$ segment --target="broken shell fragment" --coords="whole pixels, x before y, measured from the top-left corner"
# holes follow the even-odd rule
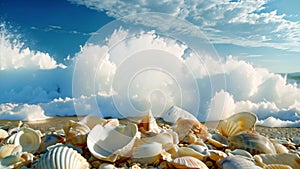
[[[152,164],[158,162],[161,156],[161,152],[163,151],[162,146],[162,144],[156,142],[152,142],[152,143],[145,144],[138,147],[133,151],[132,157],[134,162],[138,162],[142,164],[149,163],[147,164]]]
[[[19,145],[11,144],[8,144],[0,146],[0,158],[4,158],[11,155],[20,153],[21,151],[22,153],[22,147]]]
[[[76,146],[81,147],[86,145],[87,138],[87,134],[90,132],[90,128],[86,125],[85,124],[80,122],[76,122],[72,120],[71,120],[67,122],[67,123],[63,128],[64,132],[65,130],[66,138],[66,142],[68,142]]]
[[[193,133],[198,138],[200,138],[206,140],[206,139],[208,136],[208,134],[207,127],[199,122],[198,120],[184,119],[180,117],[177,121],[176,126],[174,126],[174,130],[177,132],[180,141],[183,141],[186,136],[190,133]]]
[[[142,117],[141,121],[137,124],[139,131],[142,133],[150,132],[155,133],[159,133],[161,129],[159,129],[161,128],[157,125],[156,120],[153,116],[152,112],[150,111],[143,117]]]

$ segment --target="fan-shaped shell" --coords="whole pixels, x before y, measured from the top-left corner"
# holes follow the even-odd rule
[[[106,125],[104,126],[100,125],[96,125],[91,131],[88,135],[87,142],[87,144],[88,148],[93,155],[97,158],[103,160],[110,161],[114,162],[117,158],[117,155],[123,156],[127,156],[129,152],[130,152],[134,144],[134,142],[137,136],[138,130],[136,125],[131,123],[129,123],[125,126],[116,126]]]
[[[222,169],[261,169],[261,167],[255,165],[253,162],[241,157],[237,156],[228,156],[224,158],[217,162],[218,166]]]
[[[172,161],[172,165],[176,168],[186,168],[184,169],[191,168],[204,169],[208,169],[208,168],[203,162],[198,159],[194,157],[188,156],[185,156],[176,158]]]
[[[22,152],[22,147],[19,145],[9,144],[5,144],[7,145],[2,145],[0,148],[0,158],[4,158],[10,155],[20,153],[18,152]]]
[[[220,122],[217,128],[221,134],[227,137],[246,132],[251,132],[254,130],[255,124],[257,120],[257,116],[253,113],[249,112],[239,112],[241,113],[237,113],[231,116],[225,120]]]
[[[12,135],[8,137],[3,141],[7,144],[11,144],[20,145],[22,146],[22,151],[25,152],[35,153],[38,149],[40,145],[41,141],[41,139],[39,133],[34,130],[30,128],[22,128],[19,132]]]
[[[9,136],[7,131],[2,129],[0,129],[0,142],[4,139]]]
[[[276,151],[272,143],[265,137],[261,135],[253,133],[243,133],[241,134],[235,135],[228,138],[229,143],[229,147],[231,150],[238,149],[243,149],[247,151],[253,155],[256,154],[272,154],[276,153]]]
[[[138,162],[143,164],[146,163],[151,164],[156,162],[160,159],[161,155],[162,150],[163,152],[162,145],[162,144],[155,142],[151,143],[150,143],[142,145],[138,147],[134,150],[132,155],[133,161]]]
[[[89,164],[85,158],[80,155],[77,151],[71,148],[60,146],[54,148],[50,150],[41,157],[38,162],[37,167],[40,169],[87,169],[89,168]]]
[[[206,140],[206,139],[208,135],[207,127],[199,122],[198,120],[184,119],[180,117],[177,121],[176,126],[174,126],[175,132],[177,132],[180,141],[183,141],[184,139],[190,132],[196,135],[198,137],[196,138],[201,138]]]
[[[85,124],[80,122],[76,122],[72,120],[71,120],[64,126],[63,130],[64,129],[66,136],[66,142],[68,142],[76,146],[81,147],[86,145],[87,138],[87,134],[90,132],[90,128],[86,125]]]
[[[263,163],[268,165],[271,164],[282,164],[291,166],[293,168],[299,168],[300,164],[300,156],[297,154],[289,153],[285,153],[283,154],[264,154],[256,155],[253,157],[259,156],[262,160]]]

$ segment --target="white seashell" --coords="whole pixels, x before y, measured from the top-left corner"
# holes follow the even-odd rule
[[[172,154],[172,158],[176,158],[186,156],[191,156],[201,160],[207,159],[205,158],[209,155],[207,154],[202,154],[198,152],[191,148],[187,147],[180,147],[176,153],[174,154]]]
[[[20,153],[21,151],[22,153],[22,147],[20,145],[10,144],[5,144],[7,145],[2,145],[0,148],[0,158],[4,158],[11,155]]]
[[[134,162],[138,162],[143,164],[147,163],[148,164],[152,164],[159,161],[159,160],[161,156],[161,152],[163,151],[162,146],[162,144],[155,142],[151,143],[150,143],[142,145],[136,148],[133,152],[132,157]]]
[[[261,167],[255,165],[253,162],[241,157],[242,156],[228,156],[224,158],[217,162],[218,166],[222,169],[261,169]]]
[[[99,167],[98,169],[119,169],[116,167],[112,164],[106,163],[102,163]]]
[[[170,123],[175,124],[179,118],[195,120],[197,120],[197,118],[193,115],[187,111],[182,109],[182,108],[175,106],[173,106],[167,110],[162,116],[163,120],[166,122]]]
[[[143,117],[142,118],[140,122],[139,122],[137,126],[138,126],[140,132],[143,133],[150,132],[154,133],[158,133],[162,130],[161,129],[157,124],[155,118],[153,116],[152,112],[150,111]]]
[[[253,157],[257,159],[261,158],[262,162],[263,163],[268,165],[271,164],[282,164],[291,166],[293,168],[299,168],[300,164],[300,156],[298,154],[286,153],[284,154],[264,154],[256,155]],[[260,157],[255,157],[258,156]]]
[[[191,168],[204,169],[208,169],[208,168],[203,162],[198,159],[194,157],[188,156],[183,156],[185,157],[180,157],[176,158],[171,162],[174,167],[177,168],[186,168],[184,169]]]
[[[232,151],[230,149],[226,149],[225,151],[228,155],[232,156],[237,155],[242,156],[249,159],[253,159],[253,157],[248,151],[240,149],[236,149]]]
[[[80,122],[76,122],[72,120],[71,120],[67,122],[67,123],[63,128],[63,129],[65,132],[66,138],[66,142],[68,142],[76,146],[81,147],[85,146],[86,144],[87,139],[87,135],[90,131],[90,128],[85,124]]]
[[[38,149],[40,145],[41,141],[41,139],[39,133],[34,130],[30,128],[22,128],[19,132],[12,135],[3,141],[7,144],[13,144],[22,146],[22,151],[25,152],[35,153]]]
[[[4,139],[8,137],[9,135],[7,131],[2,129],[0,129],[0,142]]]
[[[128,154],[131,150],[134,144],[134,142],[138,134],[138,132],[137,125],[130,123],[129,123],[125,126],[115,126],[107,125],[103,126],[101,125],[97,125],[92,129],[88,135],[87,142],[87,146],[91,153],[97,158],[103,160],[114,162],[117,158],[118,155],[123,156],[127,156]]]
[[[59,146],[61,147],[56,147],[52,149],[43,155],[39,160],[37,166],[40,169],[87,169],[90,167],[89,164],[86,159],[82,156],[75,150],[71,148],[65,147]]]
[[[285,146],[279,143],[275,142],[273,142],[273,144],[277,154],[288,153],[289,151]]]
[[[208,150],[209,155],[210,159],[215,160],[213,161],[218,161],[228,156],[227,155],[227,154],[222,151],[218,150]]]
[[[174,143],[173,135],[170,135],[172,134],[165,132],[161,132],[163,133],[160,133],[154,136],[150,137],[145,137],[141,139],[142,141],[146,143],[150,143],[155,142],[160,143],[162,144],[162,148],[166,150],[166,151],[170,150],[173,146],[173,145],[178,143],[179,142],[175,143],[177,142]],[[175,134],[177,135],[176,132]],[[176,142],[176,139],[175,140]]]
[[[206,146],[191,144],[186,147],[188,147],[193,149],[198,152],[204,156],[209,156],[208,149]]]
[[[254,130],[255,124],[257,120],[257,116],[253,113],[249,112],[239,112],[241,113],[237,113],[231,116],[225,120],[220,122],[217,128],[221,134],[227,137],[246,132],[251,132]]]
[[[231,150],[238,149],[243,149],[247,151],[253,155],[258,154],[272,154],[276,153],[276,151],[272,143],[265,137],[261,135],[253,133],[244,133],[236,135],[235,135],[228,138],[229,143],[229,147]]]

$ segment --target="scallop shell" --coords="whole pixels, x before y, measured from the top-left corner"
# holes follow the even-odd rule
[[[155,142],[151,143],[150,143],[142,145],[136,148],[133,152],[132,157],[134,162],[138,162],[143,164],[147,163],[148,164],[152,164],[158,162],[161,156],[161,152],[163,151],[162,146],[162,144]]]
[[[255,155],[254,158],[258,158],[255,156],[259,156],[262,160],[263,163],[268,165],[271,164],[282,164],[291,166],[293,168],[299,168],[300,164],[300,156],[298,154],[286,153],[284,154],[265,154]]]
[[[7,145],[2,145],[0,148],[0,158],[4,158],[10,155],[17,154],[21,152],[22,152],[22,147],[19,145],[9,144],[5,144]]]
[[[75,150],[71,148],[65,147],[59,146],[61,147],[56,147],[52,149],[43,155],[39,160],[37,166],[40,169],[87,169],[90,167],[89,164],[86,159],[82,156]]]
[[[197,120],[197,118],[193,115],[187,111],[182,109],[182,108],[175,106],[173,106],[169,108],[162,116],[163,120],[166,122],[170,123],[175,124],[179,118],[195,120]]]
[[[228,156],[224,158],[217,162],[218,166],[222,169],[261,169],[261,167],[255,165],[253,162],[239,156]]]
[[[0,129],[0,142],[4,139],[9,136],[7,131],[2,129]]]
[[[66,142],[68,142],[76,146],[81,147],[85,146],[86,144],[87,139],[87,135],[90,131],[90,128],[86,125],[85,124],[80,122],[76,122],[72,120],[70,120],[63,128],[65,132],[66,136]]]
[[[253,113],[249,112],[239,112],[241,113],[237,113],[231,116],[225,120],[220,122],[217,128],[221,134],[227,137],[246,132],[251,132],[254,130],[255,124],[257,120],[257,116]]]
[[[142,133],[150,132],[155,133],[159,133],[161,130],[159,126],[158,126],[154,117],[153,116],[152,112],[150,111],[143,117],[142,118],[140,122],[139,122],[137,126],[138,126],[139,131]]]
[[[39,133],[34,130],[30,128],[22,128],[19,132],[12,135],[3,141],[7,144],[11,144],[20,145],[22,146],[22,151],[25,152],[35,153],[38,149],[40,145],[41,141],[41,139]]]
[[[254,133],[243,133],[241,134],[229,137],[228,139],[229,143],[229,147],[231,150],[238,149],[243,149],[247,151],[253,155],[258,154],[272,154],[276,153],[276,151],[272,143],[265,137],[261,135]]]
[[[206,139],[208,135],[207,127],[199,122],[198,120],[184,119],[180,117],[177,121],[176,126],[174,126],[175,133],[176,131],[177,133],[180,141],[183,141],[186,136],[190,133],[191,133],[195,134],[197,138],[201,138],[206,140]]]
[[[137,125],[130,123],[129,123],[125,126],[117,126],[107,125],[103,126],[101,125],[97,125],[92,129],[88,135],[87,142],[87,144],[88,148],[93,155],[97,158],[103,160],[110,161],[112,162],[116,160],[118,155],[123,156],[127,156],[128,154],[131,150],[133,148],[134,142],[138,134],[138,132]]]
[[[186,168],[184,169],[190,168],[207,169],[209,168],[203,163],[203,162],[198,159],[194,157],[188,156],[182,156],[184,157],[180,157],[176,158],[171,162],[174,167],[177,168]]]
[[[58,143],[63,143],[65,141],[63,136],[55,134],[48,134],[43,136],[42,135],[41,142],[41,143],[39,148],[37,152],[39,153],[47,151],[47,147],[52,146],[50,145],[54,145]]]

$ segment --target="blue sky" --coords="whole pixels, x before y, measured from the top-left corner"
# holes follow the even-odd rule
[[[33,0],[0,0],[0,20],[12,26],[12,31],[15,30],[21,35],[25,45],[36,51],[47,52],[59,62],[63,61],[66,56],[70,55],[71,57],[80,50],[79,46],[85,43],[92,33],[96,31],[104,25],[123,16],[144,12],[160,12],[169,14],[186,20],[197,26],[208,38],[214,45],[220,56],[225,57],[229,55],[244,60],[258,67],[264,67],[273,72],[300,72],[300,9],[300,0],[260,0],[246,1],[212,0],[206,1],[190,0],[186,1],[176,0],[165,1],[155,0],[151,1],[125,0],[94,0],[90,1],[78,0],[72,0],[68,1],[60,0],[45,1]]]

